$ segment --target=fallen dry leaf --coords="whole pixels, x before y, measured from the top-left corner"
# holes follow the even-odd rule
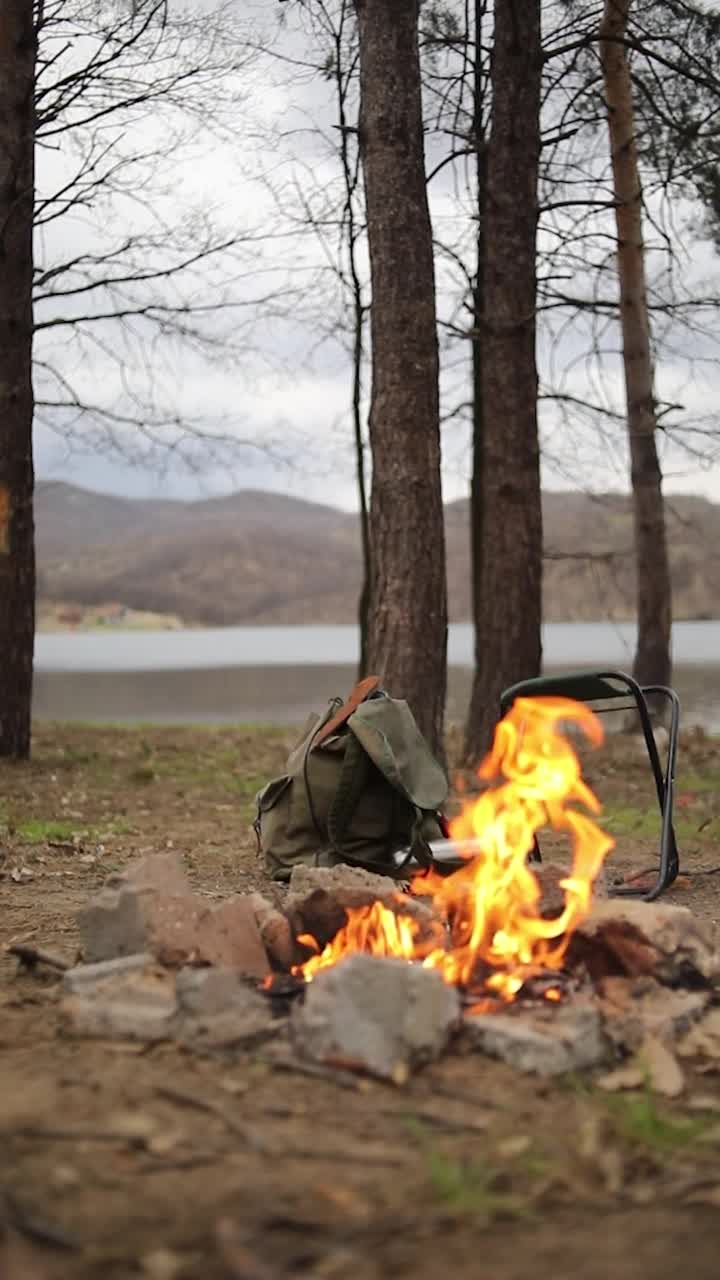
[[[630,1063],[611,1072],[599,1078],[596,1082],[599,1087],[608,1092],[613,1092],[628,1089],[636,1089],[642,1087],[645,1081],[645,1073],[640,1066]]]
[[[720,1059],[720,1009],[715,1008],[709,1011],[699,1024],[692,1027],[687,1034],[677,1046],[677,1054],[684,1058],[699,1056],[714,1059]]]
[[[716,1113],[720,1111],[720,1099],[712,1095],[694,1095],[687,1100],[685,1105],[691,1110],[695,1111]]]
[[[496,1149],[497,1155],[504,1159],[512,1159],[527,1152],[531,1145],[531,1139],[529,1135],[516,1135],[503,1140],[497,1144]]]
[[[186,1140],[186,1133],[179,1129],[167,1129],[152,1135],[146,1141],[146,1150],[151,1154],[160,1156],[173,1151]]]
[[[684,1203],[689,1204],[695,1204],[708,1205],[720,1208],[720,1184],[713,1187],[701,1188],[697,1190],[685,1197]]]
[[[639,1058],[646,1067],[652,1089],[663,1096],[670,1098],[679,1097],[683,1092],[685,1083],[682,1069],[674,1054],[659,1040],[653,1037],[647,1037],[640,1051]]]
[[[137,1111],[119,1111],[108,1114],[107,1125],[108,1130],[131,1141],[135,1140],[144,1143],[155,1138],[159,1133],[164,1131],[163,1123],[147,1112]]]
[[[147,1276],[151,1280],[178,1280],[187,1266],[187,1259],[173,1250],[161,1247],[150,1251],[140,1258],[140,1265],[143,1276]]]
[[[374,1210],[370,1201],[352,1188],[345,1186],[330,1186],[326,1184],[322,1184],[313,1188],[315,1193],[338,1209],[346,1216],[356,1221],[368,1221],[373,1215]]]
[[[34,879],[34,872],[29,868],[25,866],[20,867],[16,866],[10,870],[10,879],[16,883],[26,883]]]

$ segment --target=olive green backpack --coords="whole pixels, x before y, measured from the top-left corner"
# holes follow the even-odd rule
[[[407,702],[390,698],[379,686],[379,678],[370,676],[356,686],[346,704],[335,698],[324,717],[312,716],[287,761],[284,774],[268,783],[258,794],[255,828],[267,872],[274,880],[288,880],[295,865],[332,866],[344,861],[391,875],[402,874],[402,866],[411,859],[423,866],[432,861],[429,843],[447,834],[440,810],[448,791],[447,779],[418,728]],[[398,850],[407,850],[407,858],[395,859]]]

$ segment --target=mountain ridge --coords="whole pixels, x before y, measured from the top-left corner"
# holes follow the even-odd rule
[[[359,521],[355,514],[288,495],[248,489],[200,500],[140,499],[103,494],[58,480],[37,485],[36,514],[39,601],[91,606],[113,602],[131,609],[178,615],[188,623],[211,625],[354,621],[360,581]],[[619,494],[592,495],[576,492],[543,494],[545,536],[544,589],[546,620],[626,619],[633,616],[634,584],[630,496]],[[702,498],[674,495],[667,500],[669,542],[677,619],[720,616],[720,506]],[[469,500],[461,498],[445,506],[450,618],[459,622],[470,618]]]

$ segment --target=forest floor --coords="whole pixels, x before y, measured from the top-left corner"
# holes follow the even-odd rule
[[[45,971],[27,972],[0,949],[0,1223],[11,1227],[0,1247],[1,1280],[278,1280],[294,1274],[327,1280],[454,1277],[458,1280],[519,1280],[550,1273],[555,1280],[676,1280],[679,1266],[696,1280],[716,1280],[720,1242],[720,1073],[688,1065],[685,1094],[672,1104],[644,1091],[608,1096],[588,1078],[539,1081],[477,1055],[453,1055],[417,1074],[403,1090],[359,1077],[356,1084],[279,1071],[260,1051],[206,1058],[166,1043],[149,1046],[73,1039],[59,1032],[57,979]],[[75,914],[108,875],[142,852],[170,848],[180,854],[196,889],[212,900],[264,884],[249,824],[255,790],[279,770],[293,735],[263,726],[227,729],[40,725],[31,764],[0,765],[0,946],[25,941],[75,960],[78,944]],[[694,733],[682,741],[677,791],[677,835],[685,875],[667,897],[717,924],[720,920],[720,743]],[[618,838],[609,873],[651,866],[657,857],[657,821],[649,773],[634,740],[614,738],[592,758],[587,775],[606,803],[603,821]]]

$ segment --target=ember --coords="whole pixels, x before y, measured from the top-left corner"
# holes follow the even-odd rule
[[[582,779],[580,763],[572,745],[559,729],[563,723],[577,725],[594,745],[600,745],[604,735],[599,720],[585,705],[563,698],[518,699],[497,728],[492,750],[478,769],[481,779],[498,781],[463,811],[450,828],[453,840],[470,840],[479,852],[452,875],[422,874],[415,879],[413,891],[432,898],[438,920],[433,926],[393,910],[379,902],[348,911],[347,923],[324,949],[293,970],[308,981],[349,954],[360,952],[405,959],[437,970],[448,984],[483,992],[507,1002],[513,1001],[529,979],[560,970],[573,932],[589,912],[593,883],[613,842],[591,817],[570,806],[575,802],[597,815],[601,804]],[[541,888],[526,860],[536,833],[546,826],[569,835],[573,852],[573,869],[561,883],[565,905],[558,916],[546,920],[540,913]],[[553,982],[543,993],[548,1001],[562,999],[561,985]],[[317,946],[312,938],[304,934],[302,943]]]

